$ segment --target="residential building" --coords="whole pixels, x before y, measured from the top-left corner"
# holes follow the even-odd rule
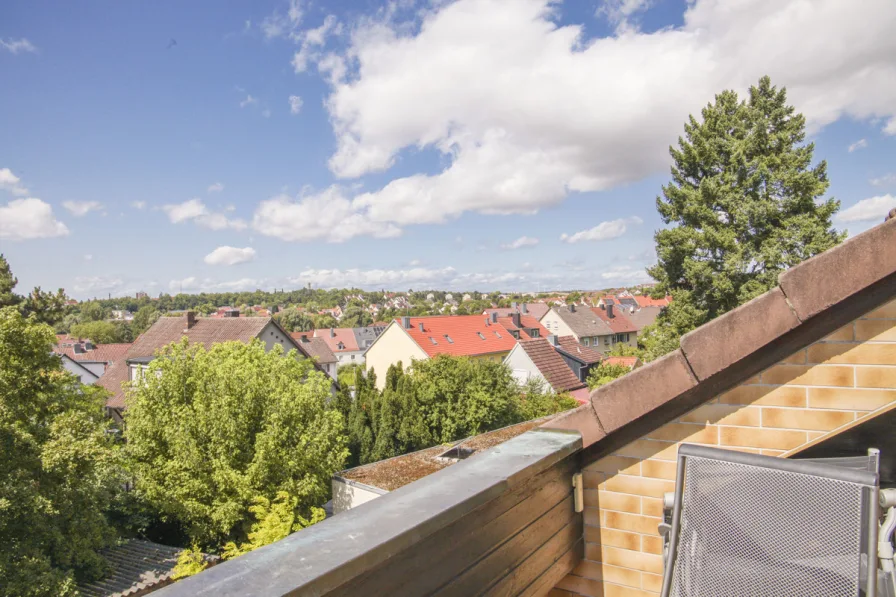
[[[497,313],[499,317],[506,317],[515,312],[524,315],[529,315],[540,321],[550,309],[549,305],[541,302],[521,303],[512,302],[511,307],[503,308],[489,308],[484,311],[485,314]]]
[[[637,302],[639,307],[665,307],[672,303],[672,297],[668,295],[658,299],[651,298],[650,295],[635,295],[634,297]]]
[[[575,337],[571,335],[567,336],[556,336],[552,334],[547,337],[549,341],[567,365],[581,382],[586,382],[592,368],[596,366],[604,360],[603,355],[598,351],[590,347],[587,347],[577,341]]]
[[[140,299],[147,298],[148,296],[146,292],[142,291],[138,291],[135,296],[137,298],[135,299]]]
[[[318,312],[319,315],[329,315],[338,321],[343,316],[343,311],[341,307],[337,305],[336,307],[323,309]]]
[[[630,370],[633,370],[643,365],[639,357],[635,356],[611,356],[606,358],[603,362],[609,365],[621,366],[626,367]]]
[[[654,322],[663,308],[659,306],[645,306],[627,314],[627,316],[635,326],[639,335],[643,329]]]
[[[286,332],[270,317],[241,317],[207,318],[197,317],[193,311],[187,311],[182,317],[161,317],[129,347],[123,358],[114,362],[97,383],[112,393],[106,404],[107,410],[113,418],[120,421],[125,405],[125,395],[124,384],[136,380],[149,365],[158,350],[185,337],[193,344],[201,344],[208,348],[217,343],[228,341],[250,342],[253,338],[263,341],[268,351],[278,344],[286,351],[296,349],[303,357],[310,357],[309,353]],[[316,369],[326,372],[316,363]]]
[[[309,332],[294,332],[289,335],[307,352],[310,357],[315,359],[320,365],[323,370],[333,379],[337,379],[337,368],[338,360],[323,338],[317,338],[313,336],[313,330]]]
[[[127,310],[113,310],[111,313],[112,316],[111,319],[119,321],[131,321],[134,317],[133,313]]]
[[[549,334],[548,330],[533,316],[523,315],[518,312],[514,312],[505,317],[500,317],[495,311],[488,316],[491,322],[499,324],[503,327],[517,340],[523,340],[533,338],[546,338]]]
[[[362,507],[343,512],[278,542],[163,588],[158,597],[209,595],[233,597],[247,593],[337,595],[404,595],[454,594],[653,597],[661,594],[665,561],[659,526],[664,520],[664,493],[673,491],[679,448],[684,444],[715,446],[726,450],[793,459],[867,456],[868,447],[880,448],[880,486],[896,487],[896,448],[892,434],[896,412],[896,217],[780,274],[776,287],[685,335],[676,350],[591,393],[590,402],[485,451],[380,496]],[[831,577],[810,560],[781,564],[780,575],[791,586],[796,579]],[[817,558],[831,560],[820,528]],[[857,519],[858,506],[821,500],[830,508],[850,508]],[[770,491],[768,511],[776,511],[779,497]],[[713,522],[727,530],[737,528],[721,518]],[[778,491],[792,494],[792,487],[780,485]],[[860,536],[858,519],[852,530]]]
[[[350,364],[363,364],[365,360],[364,353],[385,329],[386,325],[375,325],[355,328],[331,328],[314,330],[314,336],[323,340],[336,357],[339,367]]]
[[[377,377],[377,385],[381,390],[384,385],[386,372],[391,365],[400,362],[407,367],[415,360],[427,359],[442,354],[480,358],[501,361],[514,348],[516,341],[509,331],[497,323],[492,323],[491,318],[480,315],[458,316],[402,317],[393,321],[367,350],[365,355],[367,371],[374,371]]]
[[[58,356],[60,356],[63,368],[70,373],[76,376],[82,384],[90,385],[96,382],[101,376],[64,353]]]
[[[609,351],[618,343],[624,343],[632,346],[636,346],[637,329],[626,316],[617,312],[609,304],[607,310],[570,305],[559,307],[552,307],[541,320],[542,325],[552,334],[559,336],[573,335],[579,343],[603,353]]]
[[[570,393],[584,403],[587,399],[588,395],[586,384],[576,376],[552,344],[547,338],[533,338],[535,339],[520,340],[504,360],[504,364],[510,368],[517,381],[523,384],[533,380],[538,380],[544,385],[546,390],[550,390],[556,393]]]
[[[65,368],[82,378],[83,383],[100,378],[115,362],[124,358],[132,343],[93,344],[90,340],[85,340],[77,338],[72,338],[67,335],[57,335],[57,344],[53,348],[53,352],[65,357],[69,360],[78,363],[79,367],[69,366]],[[92,375],[83,376],[80,369],[87,369]]]

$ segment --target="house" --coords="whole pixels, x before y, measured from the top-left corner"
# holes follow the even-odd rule
[[[82,379],[82,383],[91,383],[102,376],[115,362],[124,358],[132,343],[93,344],[92,341],[72,338],[66,335],[57,335],[57,345],[53,347],[53,352],[63,357],[63,364],[69,361],[78,363],[77,367],[70,365],[66,366],[67,369]],[[87,369],[92,375],[82,375],[82,369]]]
[[[313,330],[309,332],[293,332],[289,334],[306,352],[320,364],[322,369],[333,379],[337,379],[337,365],[338,361],[336,356],[329,347],[323,338],[317,338],[313,336]]]
[[[61,354],[60,356],[63,368],[70,373],[76,376],[82,384],[89,385],[93,384],[100,378],[100,374],[95,373],[94,371],[65,354]]]
[[[686,443],[789,459],[863,456],[869,447],[880,448],[880,485],[896,487],[896,373],[896,217],[782,273],[773,289],[685,335],[676,350],[592,392],[590,402],[484,452],[462,460],[277,542],[164,588],[158,597],[209,595],[233,597],[247,593],[337,595],[404,595],[454,594],[651,597],[660,595],[665,562],[658,527],[664,520],[664,494],[674,489],[679,447]],[[788,569],[826,578],[828,573],[803,560],[780,569],[785,576]],[[829,559],[821,529],[818,551],[821,559]],[[726,531],[737,528],[719,519]],[[767,496],[774,509],[776,495]]]
[[[550,306],[544,303],[537,302],[527,303],[519,303],[513,302],[509,308],[491,308],[485,309],[484,314],[498,313],[498,317],[506,317],[515,312],[525,315],[530,315],[540,321],[549,310]]]
[[[659,306],[644,306],[626,315],[635,326],[639,335],[643,329],[654,322],[663,308]]]
[[[295,348],[303,357],[310,358],[310,354],[270,317],[257,317],[241,318],[237,317],[207,318],[196,317],[195,312],[187,311],[182,317],[161,317],[129,347],[123,358],[116,360],[96,384],[108,390],[111,394],[106,403],[107,410],[114,419],[120,421],[125,407],[125,392],[123,385],[136,379],[155,357],[158,350],[185,337],[192,343],[202,344],[207,348],[217,343],[228,341],[249,342],[255,338],[264,342],[268,350],[280,344],[286,352]],[[319,371],[326,372],[319,364],[314,364]]]
[[[130,321],[134,319],[134,315],[131,311],[125,310],[113,310],[111,313],[112,316],[111,319],[121,321]]]
[[[585,346],[577,341],[574,336],[556,336],[552,334],[547,337],[549,341],[567,365],[581,382],[586,382],[592,368],[596,366],[604,360],[603,355],[595,349]]]
[[[657,299],[653,299],[648,295],[636,295],[634,297],[637,302],[639,307],[665,307],[672,303],[672,297],[667,295],[667,296]]]
[[[633,370],[643,365],[639,357],[635,356],[610,356],[602,361],[608,365],[620,366],[628,368],[629,370]]]
[[[492,324],[496,323],[504,327],[516,340],[535,338],[546,338],[549,334],[548,330],[534,317],[515,312],[505,317],[500,317],[497,312],[493,312],[488,316]]]
[[[139,292],[136,292],[135,298],[139,300],[140,299],[148,298],[148,294],[146,292],[142,291],[137,291]]]
[[[504,364],[510,368],[516,380],[522,384],[534,380],[538,380],[554,393],[570,393],[583,403],[587,401],[588,395],[586,384],[576,376],[552,344],[547,338],[533,338],[535,339],[520,340],[504,360]]]
[[[514,348],[516,341],[509,331],[497,323],[492,323],[490,318],[479,315],[464,316],[402,317],[393,321],[367,350],[365,355],[367,371],[375,371],[379,390],[384,386],[386,373],[389,367],[398,362],[408,367],[414,360],[426,359],[442,354],[486,359],[500,361]]]
[[[552,307],[540,321],[551,334],[562,336],[573,335],[577,341],[602,353],[611,350],[618,342],[636,346],[637,329],[625,315],[619,313],[609,304],[607,310],[570,305],[561,307]]]
[[[338,361],[338,366],[353,364],[363,364],[365,360],[364,352],[369,348],[380,334],[384,331],[387,324],[377,325],[353,328],[332,328],[315,330],[314,336],[322,339],[336,356]]]
[[[323,309],[318,312],[319,315],[329,315],[338,321],[342,317],[343,313],[341,307],[337,305],[336,307],[332,308],[327,308]]]

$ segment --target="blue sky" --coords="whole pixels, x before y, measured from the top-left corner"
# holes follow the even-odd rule
[[[896,199],[896,4],[886,0],[721,3],[716,0],[627,0],[551,2],[544,0],[196,2],[11,2],[0,5],[0,131],[0,247],[20,280],[20,289],[63,287],[76,298],[132,293],[321,286],[530,290],[557,288],[600,288],[647,280],[642,269],[652,261],[653,232],[661,225],[654,203],[669,170],[668,148],[681,132],[684,120],[726,87],[742,91],[767,72],[807,117],[818,159],[827,159],[832,194],[845,208],[835,224],[855,234],[879,222]]]

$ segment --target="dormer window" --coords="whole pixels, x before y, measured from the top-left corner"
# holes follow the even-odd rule
[[[534,329],[530,329],[528,333],[529,333],[530,337],[535,338],[536,338],[540,337],[540,333],[538,329],[532,328]]]
[[[337,345],[337,349],[340,350],[344,350],[345,348],[345,347],[344,343],[340,342]]]

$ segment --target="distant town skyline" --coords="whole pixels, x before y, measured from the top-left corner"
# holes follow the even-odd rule
[[[8,91],[0,96],[0,248],[20,282],[17,290],[64,288],[74,298],[257,290],[327,288],[537,291],[555,288],[594,290],[650,282],[644,268],[655,261],[653,233],[662,226],[654,201],[669,178],[669,146],[675,144],[687,120],[726,88],[742,95],[766,73],[807,119],[808,141],[815,143],[815,161],[827,160],[831,195],[843,203],[834,225],[855,234],[877,224],[896,203],[896,39],[896,3],[886,1],[790,3],[746,0],[735,5],[711,0],[472,0],[403,2],[282,0],[246,4],[213,2],[82,5],[11,0],[0,7],[0,77]]]

